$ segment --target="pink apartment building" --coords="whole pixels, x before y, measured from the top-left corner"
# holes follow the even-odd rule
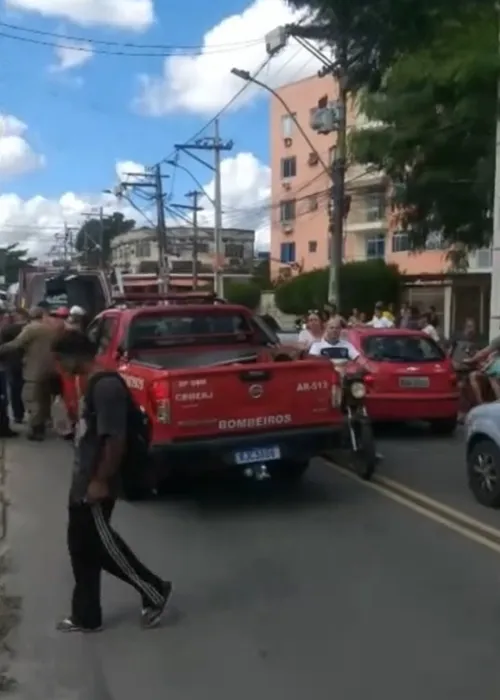
[[[271,100],[271,160],[272,182],[271,237],[271,268],[273,277],[286,276],[297,270],[307,271],[327,266],[329,258],[328,207],[330,180],[317,156],[330,165],[335,151],[335,134],[319,135],[309,127],[310,113],[322,97],[333,101],[337,95],[336,83],[330,78],[311,77],[280,88],[279,93],[309,137],[314,149],[309,146],[289,115],[278,100]],[[432,304],[437,307],[448,330],[460,325],[464,314],[475,313],[481,326],[487,313],[484,289],[477,297],[478,308],[463,308],[453,300],[457,296],[452,289],[458,285],[448,276],[449,264],[439,236],[428,241],[428,250],[418,253],[409,253],[408,236],[397,228],[397,223],[387,207],[388,181],[382,173],[368,173],[365,166],[351,165],[346,174],[347,188],[351,196],[351,205],[344,232],[344,259],[348,261],[381,258],[397,264],[402,272],[408,275],[408,299],[423,306]],[[489,273],[491,269],[491,252],[485,249],[470,257],[469,273]],[[352,108],[347,116],[348,127],[359,126],[362,120]],[[468,274],[467,291],[461,294],[468,298],[473,277]],[[466,280],[462,277],[459,287],[463,287]]]

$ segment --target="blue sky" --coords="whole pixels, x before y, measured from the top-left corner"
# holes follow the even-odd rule
[[[31,245],[37,234],[57,227],[59,219],[80,216],[81,202],[98,203],[101,190],[116,184],[116,163],[126,161],[148,166],[173,153],[174,143],[182,143],[209,122],[243,84],[229,73],[232,65],[254,71],[265,58],[264,34],[275,26],[294,18],[283,0],[220,0],[212,5],[198,0],[81,0],[77,9],[74,0],[0,0],[0,42],[5,59],[0,66],[0,114],[17,118],[26,126],[7,127],[0,136],[0,244],[19,237],[22,224],[31,227],[27,236]],[[256,226],[267,227],[265,209],[269,205],[268,134],[268,96],[250,89],[221,118],[221,136],[235,141],[223,174],[223,194],[227,208],[257,216]],[[290,46],[264,70],[265,80],[274,86],[302,77],[316,67],[300,48]],[[211,172],[184,156],[181,160],[205,186],[212,180]],[[183,172],[177,171],[173,196],[178,202],[193,184]],[[160,55],[170,51],[148,48],[152,45],[198,48],[177,50],[182,55],[172,58]],[[61,206],[61,197],[70,192],[77,194],[76,202]],[[151,53],[155,56],[108,55],[99,52]],[[129,43],[147,45],[142,49],[130,48]],[[74,38],[83,38],[87,43],[74,42]],[[112,47],[98,42],[117,42]],[[12,192],[19,197],[13,206]],[[32,198],[45,197],[43,204]]]

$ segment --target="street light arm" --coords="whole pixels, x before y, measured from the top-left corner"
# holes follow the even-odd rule
[[[291,118],[311,150],[318,158],[320,164],[330,179],[332,179],[332,169],[326,164],[297,119],[295,115],[282,97],[274,89],[252,76],[251,76],[249,72],[234,67],[230,72],[235,76],[252,83],[265,90],[275,97],[280,103]]]

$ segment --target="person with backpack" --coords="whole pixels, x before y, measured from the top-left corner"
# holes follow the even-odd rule
[[[138,429],[139,410],[135,404],[124,381],[118,373],[98,371],[95,365],[95,346],[86,335],[74,330],[66,330],[53,343],[53,352],[64,371],[79,378],[84,393],[80,400],[79,417],[75,431],[75,461],[69,497],[68,546],[75,581],[70,615],[58,623],[57,628],[60,632],[92,632],[102,630],[102,617],[100,597],[100,572],[105,571],[134,587],[141,596],[142,603],[141,618],[142,626],[148,628],[157,626],[171,597],[173,583],[161,579],[142,564],[110,524],[120,485],[120,474],[127,466],[127,461],[145,457],[144,445],[137,445],[143,434]]]

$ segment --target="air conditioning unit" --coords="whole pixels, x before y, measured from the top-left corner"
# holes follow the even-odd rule
[[[293,142],[292,140],[293,139],[288,137],[284,139],[284,144],[287,148],[291,147]]]
[[[289,180],[283,180],[282,183],[283,188],[286,190],[290,190],[291,188],[291,184]]]
[[[285,234],[289,234],[293,233],[293,225],[289,222],[282,222],[282,229]]]
[[[309,154],[308,161],[308,165],[310,166],[314,166],[318,164],[319,160],[318,154],[315,152],[310,152]]]

